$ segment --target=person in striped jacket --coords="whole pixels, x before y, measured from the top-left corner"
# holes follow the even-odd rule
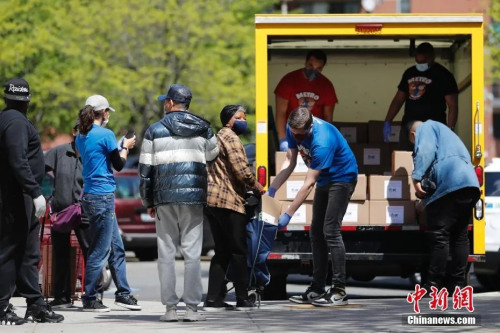
[[[178,84],[172,84],[166,95],[159,96],[157,100],[164,101],[165,117],[150,126],[146,131],[142,145],[139,163],[140,187],[141,198],[150,216],[155,218],[158,246],[158,265],[162,302],[166,307],[166,312],[159,320],[164,321],[178,321],[176,310],[179,298],[175,291],[175,257],[177,245],[180,244],[184,259],[185,270],[184,275],[184,292],[182,297],[187,306],[184,321],[197,321],[205,319],[197,311],[197,306],[202,300],[202,287],[200,259],[203,233],[203,209],[207,199],[207,163],[215,160],[218,155],[217,139],[212,130],[208,121],[188,111],[192,96],[188,87]]]

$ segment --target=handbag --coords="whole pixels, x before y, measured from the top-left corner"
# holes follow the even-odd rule
[[[58,212],[53,213],[50,215],[51,227],[54,231],[67,233],[79,226],[82,222],[82,212],[80,202],[78,202],[73,204]]]

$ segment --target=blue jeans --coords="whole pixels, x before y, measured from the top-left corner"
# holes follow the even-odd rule
[[[341,225],[349,202],[357,182],[350,183],[333,183],[323,186],[317,186],[316,189],[313,204],[313,214],[310,232],[310,237],[313,259],[313,275],[312,288],[321,289],[325,287],[328,268],[328,252],[331,253],[332,268],[333,272],[332,279],[332,285],[345,289],[346,282],[345,257],[345,249],[341,233]]]
[[[114,283],[117,289],[114,295],[119,296],[129,295],[131,291],[126,278],[125,249],[119,231],[115,213],[114,193],[99,195],[96,194],[84,193],[82,200],[82,209],[84,214],[88,216],[90,225],[89,229],[91,241],[89,245],[87,262],[85,269],[85,295],[81,297],[84,302],[88,302],[97,298],[97,288],[100,276],[102,270],[108,261]]]

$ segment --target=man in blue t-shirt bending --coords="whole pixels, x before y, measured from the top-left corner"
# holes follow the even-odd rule
[[[278,226],[281,230],[289,223],[292,216],[304,201],[317,182],[313,204],[313,218],[310,230],[310,236],[313,259],[313,279],[312,283],[303,294],[291,297],[290,301],[302,304],[312,304],[316,306],[335,306],[348,304],[348,299],[345,290],[346,281],[345,264],[345,249],[341,233],[341,226],[348,204],[356,185],[358,172],[355,157],[343,136],[333,125],[313,116],[307,108],[299,107],[290,113],[286,130],[286,136],[288,143],[287,157],[280,171],[269,188],[267,194],[273,197],[276,191],[288,178],[295,168],[298,152],[308,167],[308,171],[304,183],[286,212],[279,217]],[[332,287],[325,293],[328,258],[330,250],[333,272]]]

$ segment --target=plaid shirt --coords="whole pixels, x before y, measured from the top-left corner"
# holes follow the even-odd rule
[[[217,136],[219,149],[219,155],[215,162],[208,166],[208,195],[207,202],[208,206],[229,209],[244,214],[245,210],[244,204],[245,202],[244,196],[248,188],[252,189],[256,188],[256,179],[251,171],[243,145],[237,135],[230,128],[224,127],[219,132]]]

